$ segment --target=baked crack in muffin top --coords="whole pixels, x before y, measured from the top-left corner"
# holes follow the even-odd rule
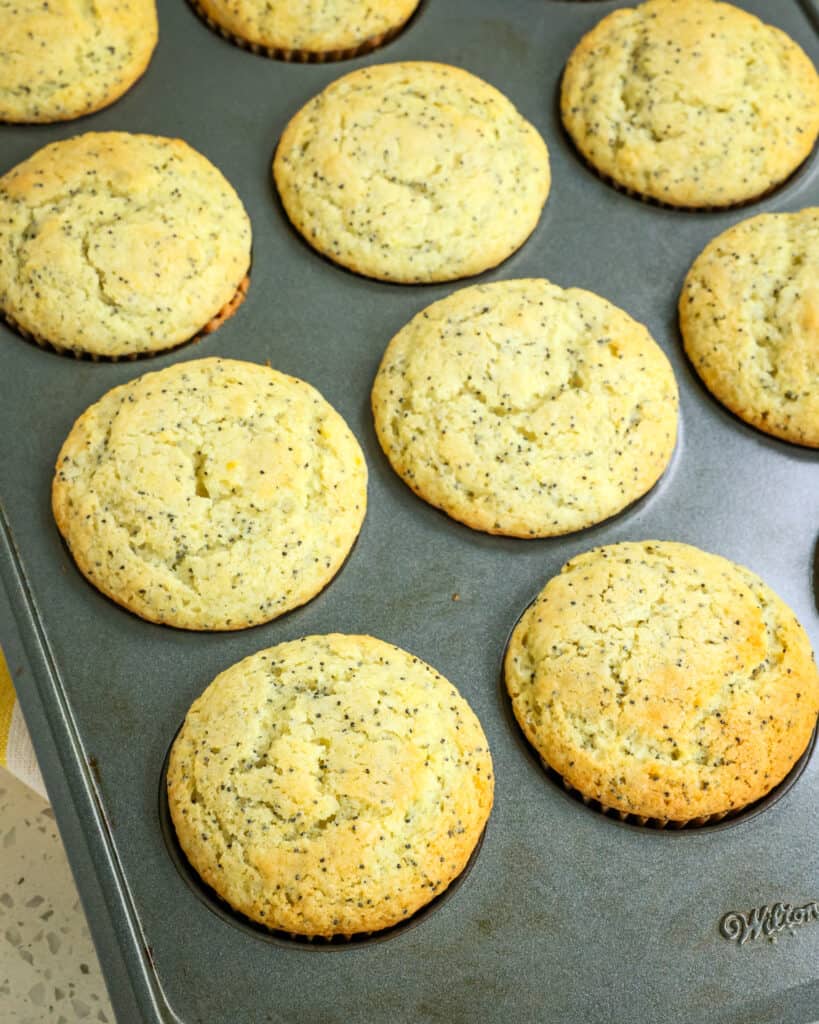
[[[819,713],[819,676],[807,636],[786,604],[752,572],[721,557],[678,542],[626,542],[595,549],[569,560],[524,614],[513,633],[505,660],[506,682],[518,723],[543,760],[581,793],[607,807],[638,816],[683,822],[736,810],[755,802],[782,781],[807,747]]]
[[[21,329],[54,348],[109,358],[156,352],[187,341],[207,325],[235,296],[250,266],[251,225],[240,198],[218,169],[182,140],[120,132],[89,133],[47,145],[0,178],[0,310]]]
[[[739,204],[759,197],[787,178],[811,152],[819,130],[819,76],[805,52],[784,32],[731,5],[713,0],[649,0],[637,7],[617,10],[607,16],[581,40],[567,63],[560,92],[563,122],[583,156],[601,173],[627,189],[674,206],[706,208]]]
[[[563,289],[541,278],[494,282],[462,289],[424,309],[389,343],[374,383],[372,402],[378,438],[395,471],[419,496],[469,526],[492,533],[526,537],[552,536],[580,529],[614,515],[648,491],[664,471],[673,453],[677,428],[678,400],[676,381],[667,358],[645,328],[607,300],[581,289]]]
[[[493,800],[492,760],[480,723],[455,687],[424,662],[401,649],[368,636],[330,635],[305,637],[255,654],[220,674],[192,706],[171,751],[167,778],[170,811],[182,849],[202,878],[233,907],[263,925],[302,936],[350,935],[382,929],[403,921],[442,892],[462,872],[483,831]]]
[[[53,515],[80,570],[102,593],[149,621],[196,630],[238,629],[264,622],[308,601],[337,574],[354,542],[365,516],[367,471],[361,449],[343,419],[310,384],[260,365],[221,358],[180,363],[110,390],[77,420],[59,454],[52,490]]]
[[[322,254],[353,271],[380,279],[407,283],[451,280],[475,274],[501,262],[521,246],[535,227],[549,191],[550,177],[547,147],[538,133],[496,89],[462,69],[436,63],[408,62],[365,67],[340,78],[306,104],[291,120],[278,144],[273,173],[287,215],[308,242]]]
[[[98,110],[116,101],[145,71],[157,42],[158,28],[155,0],[97,0],[93,3],[81,3],[71,0],[0,0],[0,121],[31,123],[69,120]]]
[[[679,301],[680,324],[686,351],[708,389],[737,416],[771,435],[806,446],[819,447],[819,207],[792,213],[763,214],[735,225],[712,240],[694,262],[686,278]]]

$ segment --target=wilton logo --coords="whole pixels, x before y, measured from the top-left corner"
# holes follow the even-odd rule
[[[791,931],[797,927],[819,921],[819,902],[814,901],[798,908],[781,902],[756,908],[747,913],[729,912],[720,920],[719,931],[724,938],[742,945],[749,941],[764,937],[771,942],[776,942],[777,936],[785,930]]]

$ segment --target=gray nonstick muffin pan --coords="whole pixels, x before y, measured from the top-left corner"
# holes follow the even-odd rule
[[[160,0],[161,42],[146,76],[114,107],[71,124],[0,128],[0,174],[51,141],[89,130],[122,129],[183,137],[216,164],[237,188],[254,222],[253,274],[246,303],[217,333],[160,357],[114,363],[72,359],[40,348],[0,325],[0,405],[3,431],[0,632],[120,1020],[217,1024],[411,1024],[596,1024],[601,1021],[658,1024],[805,1024],[819,1017],[819,766],[813,755],[787,792],[727,827],[662,832],[613,821],[569,796],[544,771],[515,725],[500,679],[504,644],[522,610],[567,558],[600,543],[654,538],[686,541],[751,567],[790,604],[818,648],[819,453],[770,439],[734,418],[705,391],[683,354],[676,322],[677,295],[692,260],[716,233],[758,211],[791,211],[819,203],[817,154],[776,192],[742,209],[698,214],[664,209],[617,192],[583,164],[561,128],[556,101],[562,66],[580,36],[618,3],[545,0],[427,0],[404,32],[378,52],[339,64],[286,64],[245,52],[211,32],[183,0]],[[321,258],[290,228],[272,187],[270,165],[277,140],[290,115],[331,80],[357,66],[404,59],[438,60],[465,67],[501,89],[539,129],[550,147],[554,185],[541,222],[523,249],[480,281],[535,275],[597,291],[646,324],[673,364],[681,392],[681,436],[669,470],[651,493],[614,519],[563,539],[528,541],[486,536],[462,527],[416,498],[391,470],[376,442],[369,409],[370,385],[387,341],[415,312],[463,284],[401,287],[356,277]],[[300,635],[328,631],[368,632],[420,655],[455,683],[479,715],[491,744],[497,775],[496,804],[480,850],[458,888],[410,926],[377,941],[324,945],[290,942],[243,923],[196,881],[175,848],[160,795],[165,755],[191,701],[220,670],[254,651]],[[357,545],[337,579],[310,604],[268,625],[232,634],[197,634],[151,625],[104,599],[77,571],[51,519],[49,495],[54,459],[75,418],[107,390],[143,372],[211,354],[265,362],[312,382],[345,417],[364,447],[370,469],[369,512]],[[819,6],[812,0],[745,0],[740,5],[785,29],[819,62]]]

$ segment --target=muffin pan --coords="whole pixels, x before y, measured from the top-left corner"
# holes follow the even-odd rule
[[[552,785],[516,728],[498,681],[506,640],[520,610],[568,558],[597,544],[648,538],[682,540],[751,567],[790,605],[819,648],[819,611],[813,590],[819,533],[819,453],[768,438],[735,418],[706,393],[684,355],[676,323],[676,300],[689,265],[710,238],[754,212],[792,210],[819,203],[816,153],[782,188],[747,208],[705,213],[666,210],[616,191],[583,165],[561,128],[556,100],[562,66],[578,39],[617,2],[570,3],[553,0],[428,0],[401,36],[375,53],[341,64],[286,64],[253,55],[218,38],[183,0],[162,0],[159,49],[145,78],[115,106],[74,124],[0,128],[0,173],[48,142],[87,130],[123,129],[183,137],[215,163],[236,187],[254,222],[253,282],[243,306],[217,332],[181,349],[132,364],[75,360],[38,348],[0,325],[3,432],[0,633],[94,934],[119,1021],[251,1024],[267,1021],[349,1022],[644,1022],[808,1024],[819,1000],[819,919],[810,912],[779,913],[776,904],[804,909],[819,898],[819,766],[814,754],[793,786],[763,811],[728,826],[681,831],[627,828],[583,807]],[[534,541],[485,536],[465,528],[418,500],[391,470],[375,439],[369,407],[369,389],[387,342],[418,310],[462,285],[400,286],[365,280],[322,260],[290,228],[273,189],[270,168],[277,138],[294,111],[337,76],[361,65],[399,59],[435,59],[465,67],[502,90],[547,139],[554,185],[539,226],[519,253],[474,281],[538,275],[598,292],[644,323],[672,361],[681,392],[681,433],[672,465],[652,492],[612,520],[567,537]],[[480,717],[492,749],[497,778],[496,803],[481,850],[460,887],[416,924],[383,941],[333,946],[333,957],[226,922],[185,880],[167,847],[159,796],[166,752],[190,702],[220,670],[252,652],[292,637],[334,630],[371,633],[416,653],[453,681]],[[76,571],[51,519],[49,494],[54,458],[74,419],[109,388],[154,369],[211,354],[265,362],[310,381],[341,412],[363,445],[370,469],[369,512],[358,543],[340,574],[315,601],[272,623],[234,634],[193,634],[144,623],[99,595]],[[738,4],[785,29],[819,62],[819,2],[744,0]],[[757,919],[785,924],[747,931],[742,945],[720,922],[757,909]]]

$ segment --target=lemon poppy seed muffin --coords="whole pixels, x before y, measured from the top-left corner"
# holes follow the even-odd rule
[[[289,60],[316,61],[348,58],[368,52],[385,43],[401,29],[417,8],[420,0],[379,0],[378,4],[369,0],[192,0],[194,5],[210,24],[224,35],[240,45],[246,44],[271,56]]]
[[[326,938],[379,930],[402,922],[442,892],[462,872],[484,829],[493,801],[492,761],[480,723],[457,689],[422,660],[371,636],[330,635],[305,637],[257,653],[221,673],[193,704],[172,747],[167,776],[169,808],[181,847],[201,878],[234,908],[259,923],[294,935]]]
[[[64,351],[109,358],[148,354],[175,346],[202,332],[219,312],[228,313],[243,292],[250,263],[251,230],[249,218],[236,192],[216,167],[182,140],[120,132],[88,133],[47,145],[0,177],[0,309],[16,327],[42,344]]]
[[[550,184],[548,152],[539,134],[496,89],[460,68],[429,62],[407,62],[364,67],[337,80],[310,101],[291,119],[278,145],[273,166],[275,181],[288,217],[307,241],[324,256],[358,273],[383,280],[410,283],[451,280],[472,275],[500,263],[523,244],[537,224]]]
[[[80,570],[103,594],[149,621],[195,630],[238,629],[268,621],[309,600],[339,571],[361,527],[366,508],[366,467],[361,449],[341,416],[307,383],[264,366],[232,360],[207,359],[178,364],[111,389],[76,421],[58,457],[52,491],[53,512],[58,526]]]
[[[71,0],[0,0],[0,121],[29,123],[65,121],[99,110],[121,97],[146,70],[159,37],[155,0],[97,0],[93,3],[78,3]]]
[[[492,533],[526,537],[552,536],[581,529],[614,515],[648,491],[664,471],[673,453],[677,431],[678,397],[674,374],[666,357],[645,328],[607,300],[582,289],[564,289],[540,278],[496,282],[462,289],[424,309],[392,339],[384,355],[371,393],[377,436],[394,469],[419,496],[469,526]]]
[[[728,206],[756,199],[786,179],[809,156],[819,132],[819,75],[803,50],[782,31],[729,4],[711,0],[648,0],[636,7],[619,9],[608,15],[581,40],[566,65],[561,90],[562,121],[584,158],[606,177],[623,188],[673,206],[701,208]]]
[[[547,585],[514,629],[505,660],[506,683],[519,725],[542,759],[585,797],[628,815],[681,823],[717,818],[756,802],[782,781],[807,748],[819,711],[819,676],[807,636],[786,604],[752,572],[721,557],[679,543],[652,541],[622,543],[598,548],[571,559]]]
[[[715,397],[746,422],[781,439],[812,447],[819,446],[819,209],[815,207],[792,213],[761,214],[735,225],[712,240],[694,262],[686,278],[679,301],[680,325],[686,351],[702,380]]]

